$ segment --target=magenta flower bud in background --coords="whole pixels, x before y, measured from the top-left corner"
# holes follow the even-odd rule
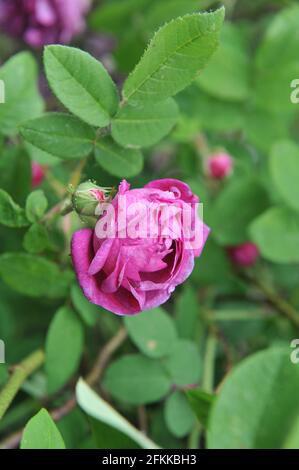
[[[253,242],[247,242],[242,244],[234,246],[228,248],[228,251],[230,258],[235,265],[242,267],[247,267],[251,266],[255,264],[259,256],[259,252],[258,248]]]
[[[131,315],[157,307],[167,301],[176,287],[189,277],[194,267],[194,258],[200,256],[209,233],[209,229],[202,221],[197,210],[199,199],[192,192],[188,185],[176,179],[163,179],[150,182],[144,188],[130,189],[130,185],[125,181],[120,184],[118,192],[104,211],[102,203],[99,218],[94,230],[86,228],[75,232],[72,239],[71,254],[78,281],[85,295],[89,301],[119,315]],[[196,244],[188,243],[188,239],[193,240],[188,230],[181,231],[178,222],[179,216],[184,216],[189,209],[191,214],[189,228],[194,229]],[[117,227],[117,234],[111,229]],[[168,213],[170,217],[164,217]]]
[[[41,47],[46,44],[57,43],[67,44],[71,41],[73,37],[83,31],[85,26],[84,16],[88,11],[90,4],[90,0],[0,0],[0,26],[10,35],[21,38],[31,46],[37,48]]]
[[[233,169],[233,161],[232,157],[228,154],[223,152],[220,152],[210,156],[207,161],[207,167],[209,176],[214,179],[221,180],[227,177],[232,173]]]
[[[45,175],[44,169],[43,168],[38,162],[34,161],[33,160],[31,164],[32,178],[32,188],[36,188],[37,187],[43,182]]]

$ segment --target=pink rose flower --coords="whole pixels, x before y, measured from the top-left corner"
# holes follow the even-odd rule
[[[233,161],[231,156],[226,153],[221,152],[213,155],[209,157],[207,163],[208,173],[211,178],[221,180],[227,177],[232,173],[233,167]]]
[[[259,256],[259,252],[258,248],[253,242],[247,242],[242,244],[228,248],[228,251],[230,258],[235,265],[242,267],[247,267],[251,266],[255,264]]]
[[[84,16],[87,12],[90,4],[90,0],[0,0],[0,26],[9,34],[16,37],[20,37],[31,46],[39,48],[46,44],[57,43],[66,44],[70,42],[73,36],[81,32],[85,27]]]
[[[32,161],[31,165],[32,177],[32,188],[35,188],[39,186],[42,182],[44,180],[45,174],[43,167],[37,162],[36,161]]]
[[[200,219],[197,212],[199,199],[192,192],[188,185],[180,181],[172,179],[154,180],[143,188],[130,190],[130,185],[124,180],[120,185],[119,190],[108,209],[102,212],[95,229],[82,229],[74,233],[71,246],[71,252],[73,263],[80,286],[89,301],[115,313],[121,315],[131,315],[157,307],[168,300],[176,286],[184,282],[193,270],[195,257],[200,255],[209,233],[209,229]],[[191,210],[191,225],[183,233],[180,224],[174,225],[186,210]],[[116,220],[117,236],[103,236],[101,229],[111,227],[110,222]],[[165,209],[170,215],[169,219],[162,216],[160,211]],[[111,207],[115,217],[107,217]],[[136,206],[140,217],[136,218]],[[132,227],[136,229],[138,236],[132,231]],[[195,237],[190,235],[194,229]]]

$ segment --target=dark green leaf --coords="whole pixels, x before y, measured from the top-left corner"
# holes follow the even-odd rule
[[[208,393],[198,387],[197,389],[193,389],[186,391],[186,394],[190,404],[197,417],[199,421],[204,427],[208,427],[208,421],[212,406],[215,400],[216,396],[210,393]]]
[[[195,417],[193,412],[189,404],[187,399],[182,392],[176,391],[168,397],[165,403],[164,413],[167,426],[171,433],[175,436],[181,438],[187,435],[191,430],[195,422]]]
[[[22,137],[28,142],[40,150],[56,157],[63,159],[80,159],[86,156],[92,151],[95,137],[95,132],[90,126],[73,116],[62,113],[48,113],[39,118],[25,123],[20,130]]]
[[[74,311],[66,307],[62,307],[55,315],[50,325],[47,336],[46,343],[46,361],[45,365],[48,381],[48,388],[50,393],[54,392],[61,388],[71,377],[76,372],[78,368],[83,349],[84,335],[83,325]]]
[[[10,287],[19,293],[33,297],[59,298],[66,295],[69,285],[73,278],[68,271],[61,272],[56,264],[46,259],[28,254],[22,253],[6,253],[0,256],[0,276]]]
[[[161,308],[157,308],[152,310],[144,312],[134,317],[125,317],[125,324],[131,339],[141,351],[146,355],[153,358],[162,357],[172,352],[176,341],[177,335],[174,324],[170,316]]]
[[[96,146],[95,155],[97,163],[109,173],[115,176],[122,178],[133,177],[142,171],[143,165],[143,156],[139,150],[131,149],[126,149],[117,145],[110,137],[106,137],[96,142]]]
[[[106,371],[104,383],[106,389],[117,399],[134,405],[152,403],[158,401],[164,397],[170,389],[171,383],[166,372],[160,363],[156,360],[150,359],[138,354],[133,355],[127,355],[122,357],[111,364]]]
[[[99,127],[104,127],[108,125],[111,117],[117,111],[118,100],[116,88],[108,73],[101,63],[85,52],[75,48],[58,45],[51,45],[46,47],[44,55],[44,60],[47,77],[53,91],[63,104],[73,113],[89,124]]]
[[[214,12],[199,14],[192,14],[176,19],[165,25],[156,33],[142,58],[125,83],[123,91],[124,99],[134,102],[153,102],[160,101],[174,95],[187,86],[205,66],[218,45],[218,38],[224,15],[224,9],[220,9]]]
[[[177,121],[178,117],[178,108],[175,101],[169,98],[168,100],[160,103],[147,104],[142,107],[133,106],[128,104],[119,111],[112,123],[112,136],[117,143],[125,147],[145,147],[153,145],[159,141],[168,134]]]
[[[18,206],[13,200],[8,193],[1,189],[0,190],[0,224],[10,227],[15,228],[26,227],[29,223],[26,217],[25,210]]]

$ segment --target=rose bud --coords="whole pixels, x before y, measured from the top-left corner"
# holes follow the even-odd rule
[[[131,315],[157,307],[167,301],[176,287],[188,278],[194,268],[194,258],[200,256],[209,233],[209,228],[203,223],[198,214],[198,197],[194,195],[188,185],[180,181],[172,179],[163,179],[150,182],[144,188],[132,189],[126,181],[122,181],[116,195],[106,207],[100,216],[94,229],[85,228],[77,231],[72,235],[71,254],[78,281],[85,295],[89,301],[119,315]],[[180,223],[183,219],[183,228]]]
[[[37,48],[47,44],[60,43],[65,44],[70,42],[73,37],[83,31],[85,25],[84,16],[88,11],[90,4],[90,0],[0,0],[0,25],[8,34],[22,39],[31,46]]]
[[[231,175],[233,168],[233,161],[232,157],[228,154],[223,152],[219,152],[209,157],[207,161],[207,168],[209,176],[214,179],[221,180]]]
[[[259,252],[258,248],[253,242],[247,242],[242,244],[234,246],[228,248],[228,253],[230,258],[235,265],[242,267],[247,267],[251,266],[255,264],[259,256]]]
[[[32,183],[31,181],[32,188],[35,188],[39,186],[43,181],[45,176],[45,172],[43,168],[38,162],[34,161],[31,162],[31,163]]]
[[[95,216],[97,209],[101,203],[105,203],[109,202],[112,196],[113,192],[113,188],[100,187],[90,181],[88,181],[79,185],[77,189],[73,192],[72,196],[72,200],[73,208],[79,215],[84,216]]]

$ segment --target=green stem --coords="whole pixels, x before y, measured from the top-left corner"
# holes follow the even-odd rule
[[[265,296],[268,301],[275,307],[280,314],[284,316],[297,328],[299,328],[299,313],[294,307],[278,294],[275,291],[272,287],[267,284],[262,280],[252,276],[248,274],[246,275],[243,274],[243,278],[255,285]]]
[[[14,370],[9,380],[2,390],[0,394],[0,420],[1,420],[24,382],[31,374],[43,364],[44,360],[44,351],[38,350],[30,355],[23,361],[19,365],[15,366]]]
[[[210,332],[207,339],[204,359],[203,370],[203,374],[202,387],[204,391],[208,392],[212,392],[214,387],[214,381],[215,359],[217,347],[217,339],[212,330]],[[203,427],[201,423],[197,422],[194,427],[190,435],[188,449],[197,449],[201,434],[203,431]]]

